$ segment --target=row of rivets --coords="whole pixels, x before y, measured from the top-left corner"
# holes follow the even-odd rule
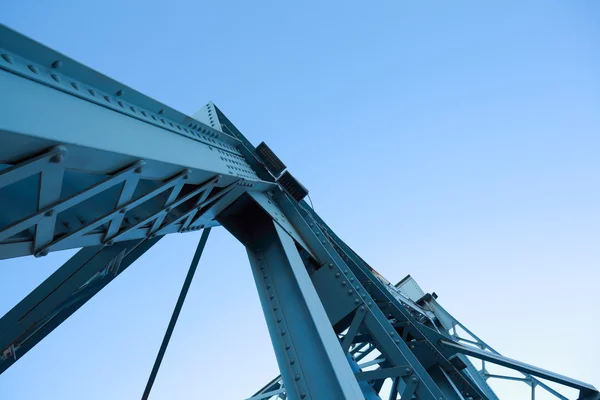
[[[201,139],[211,142],[225,149],[239,155],[239,151],[234,146],[227,143],[211,139],[211,137],[221,139],[222,133],[215,129],[214,126],[212,128],[199,122],[188,124],[188,129],[176,123],[159,118],[163,125],[168,125],[177,130],[187,133],[190,137],[196,140]],[[126,105],[123,101],[119,100],[113,101],[110,94],[99,96],[110,104],[116,104],[122,109],[133,114],[138,115],[138,111],[146,118],[152,118],[155,122],[160,120],[147,110],[139,110],[133,105]],[[57,84],[61,84],[63,80],[67,81],[69,77],[62,77],[53,70],[60,70],[63,64],[63,60],[56,60],[51,65],[53,72],[48,72],[49,77]],[[44,68],[32,63],[24,64],[31,73],[39,76],[35,79],[43,79],[41,72]],[[15,68],[19,67],[21,63],[15,63],[15,59],[11,54],[5,53],[1,53],[0,58]],[[70,86],[76,91],[81,92],[82,86],[78,81],[70,81]],[[122,88],[113,93],[116,98],[120,98],[126,93]],[[91,97],[97,97],[97,91],[90,87],[87,91]],[[156,113],[161,116],[165,114],[165,109],[161,108]]]
[[[424,344],[432,350],[435,357],[437,358],[441,358],[441,355],[437,349],[431,345],[431,344],[428,340],[424,340],[419,342],[419,344]],[[399,344],[401,340],[395,330],[389,330],[389,337],[395,342],[393,343]],[[338,254],[342,253],[341,254],[342,259],[347,263],[355,261],[350,259],[346,253],[344,253],[333,241],[332,245],[336,246],[339,250]],[[318,224],[310,222],[309,225],[318,237],[319,235],[318,228]],[[350,272],[345,268],[344,273],[346,278],[348,278],[348,281],[353,282],[355,278],[350,278],[346,275]],[[384,307],[393,308],[393,311],[396,311],[392,304],[389,300]],[[411,379],[414,384],[419,382],[418,376],[412,376]],[[372,308],[372,302],[367,300],[367,306]],[[374,286],[370,281],[365,282],[369,287]],[[334,277],[338,278],[341,276],[339,272],[336,272]],[[416,346],[412,343],[409,347],[413,350]],[[411,372],[410,368],[407,368],[407,374]],[[330,263],[330,269],[333,269],[333,264]],[[366,295],[362,293],[362,298],[365,299]],[[342,286],[345,286],[345,281],[342,281]],[[356,288],[360,288],[361,286],[356,285]],[[372,301],[377,301],[374,297]],[[392,314],[387,314],[391,317],[392,317]],[[393,327],[390,322],[390,327],[393,328]],[[467,396],[469,394],[462,392]],[[409,309],[407,305],[404,306]],[[410,324],[410,321],[406,322]],[[389,320],[386,321],[389,323]],[[374,290],[375,288],[371,288]],[[462,378],[458,377],[460,379]]]
[[[291,340],[288,339],[286,323],[280,310],[276,292],[273,287],[269,277],[268,268],[265,258],[261,251],[257,251],[257,257],[259,264],[260,272],[262,275],[268,297],[271,302],[272,309],[276,320],[278,330],[282,339],[291,370],[295,381],[297,390],[300,394],[300,398],[305,399],[307,396],[304,382],[303,382],[300,368],[297,364],[295,351],[291,344]]]

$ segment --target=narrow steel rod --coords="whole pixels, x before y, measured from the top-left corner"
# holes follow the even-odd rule
[[[148,398],[162,361],[181,310],[201,256],[209,235],[211,228],[205,228],[203,232],[184,282],[172,315],[155,361],[141,400],[147,400]]]

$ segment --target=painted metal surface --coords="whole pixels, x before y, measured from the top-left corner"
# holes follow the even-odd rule
[[[539,376],[580,390],[580,400],[599,400],[598,390],[588,384],[503,357],[465,329],[410,277],[394,287],[339,238],[303,199],[303,190],[292,197],[274,177],[280,173],[261,154],[214,103],[209,103],[193,116],[187,116],[0,25],[0,207],[0,259],[30,255],[43,256],[54,250],[83,248],[0,320],[0,369],[2,373],[165,235],[224,225],[246,248],[281,374],[249,399],[389,399],[454,400],[497,399],[485,380],[490,377],[510,379],[475,369],[466,355],[505,366],[525,374],[523,380],[535,388],[540,386],[562,399],[566,398],[534,377]],[[176,308],[144,396],[149,393],[178,312]],[[458,325],[472,336],[471,340],[456,335]],[[178,304],[179,308],[192,277],[189,273]]]

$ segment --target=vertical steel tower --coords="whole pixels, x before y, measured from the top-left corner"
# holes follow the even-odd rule
[[[0,25],[0,259],[27,256],[42,257],[53,251],[74,248],[82,249],[0,319],[0,374],[12,365],[167,234],[205,229],[142,398],[147,398],[211,227],[223,226],[245,246],[281,374],[249,399],[413,399],[430,400],[498,399],[487,383],[488,377],[520,380],[531,386],[533,397],[538,387],[561,399],[567,398],[537,378],[552,381],[578,390],[580,400],[600,400],[598,390],[588,384],[501,356],[440,306],[434,294],[425,294],[410,276],[393,286],[345,244],[303,200],[308,193],[267,145],[253,146],[212,102],[190,117],[149,98],[7,28]],[[488,374],[484,363],[497,364],[523,373],[521,378]],[[476,368],[473,359],[481,360],[483,368]]]

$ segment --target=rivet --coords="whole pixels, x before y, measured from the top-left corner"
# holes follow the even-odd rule
[[[271,295],[270,294],[269,299],[273,300],[271,299],[274,299],[274,297],[275,296]]]
[[[298,381],[299,381],[301,377],[300,374],[296,374],[295,376],[295,380]]]
[[[349,272],[347,268],[345,271],[344,269],[344,273],[347,274],[349,274],[347,273]]]
[[[60,78],[59,76],[55,74],[51,74],[51,76],[53,79],[54,80],[59,83],[60,83]]]
[[[1,57],[7,62],[11,64],[13,63],[13,59],[11,55],[7,54],[2,54]]]
[[[267,275],[263,275],[263,279],[267,279]]]
[[[355,292],[351,289],[349,291],[348,289],[348,294],[351,295]]]
[[[47,217],[52,217],[54,214],[54,210],[49,210],[43,215]]]
[[[339,278],[340,274],[339,272],[336,272],[335,277],[338,278]]]
[[[368,302],[367,305],[369,307],[373,306],[372,305],[372,302]]]
[[[128,209],[124,208],[120,210],[119,209],[119,213],[123,214],[127,212],[127,210]]]
[[[285,350],[288,350],[292,347],[288,344],[286,345],[285,346]]]
[[[57,60],[52,63],[52,68],[55,68],[56,69],[61,67],[62,65],[62,60]]]
[[[341,284],[342,286],[346,286],[346,281],[342,281]]]
[[[182,176],[183,181],[184,180],[188,180],[189,179],[189,175],[186,174]]]
[[[334,265],[331,263],[329,263],[329,268],[332,269],[333,269]]]
[[[354,302],[355,304],[359,304],[360,302],[361,301],[357,298],[355,298]]]
[[[406,369],[405,367],[405,374],[407,374],[407,375],[411,373],[412,372],[411,368],[407,367]]]
[[[168,206],[164,211],[167,213],[169,213],[171,210],[170,206],[169,208]]]
[[[37,74],[39,73],[39,69],[34,65],[28,65],[28,69],[32,72]]]
[[[155,235],[154,233],[149,236],[151,238],[155,238],[156,237],[156,233]]]
[[[91,94],[89,95],[95,96],[96,94],[96,93],[94,89],[90,89],[87,91]]]
[[[121,96],[125,93],[124,92],[123,90],[118,90],[120,91],[117,91],[116,95],[120,97]]]
[[[413,383],[417,383],[418,382],[418,378],[415,376],[414,375],[411,379],[412,384]]]
[[[108,246],[112,246],[114,243],[114,241],[112,240],[110,240],[106,242],[107,247]]]
[[[300,395],[301,398],[306,398],[306,393],[302,392]]]
[[[290,365],[294,365],[296,361],[295,359],[291,359],[290,361]]]
[[[281,336],[285,336],[287,332],[286,331],[282,331],[281,334]]]
[[[159,110],[158,114],[161,115],[165,114],[164,113],[164,109],[160,109],[162,110]]]
[[[362,307],[359,307],[359,311],[364,312],[365,311],[365,307],[364,306],[360,306]]]
[[[64,159],[65,158],[63,154],[61,153],[54,155],[50,160],[51,163],[60,164]]]
[[[109,102],[110,104],[110,97],[108,96],[104,96],[105,101]]]
[[[277,321],[277,323],[281,323],[282,319],[281,321],[281,318],[278,318]]]
[[[354,282],[354,278],[350,278],[349,280],[350,282]]]
[[[278,311],[278,307],[274,307],[273,310],[274,311]]]
[[[389,333],[390,335],[394,335],[396,333],[394,331],[390,331]]]
[[[49,250],[45,249],[40,251],[33,256],[37,257],[42,257],[47,255]]]

